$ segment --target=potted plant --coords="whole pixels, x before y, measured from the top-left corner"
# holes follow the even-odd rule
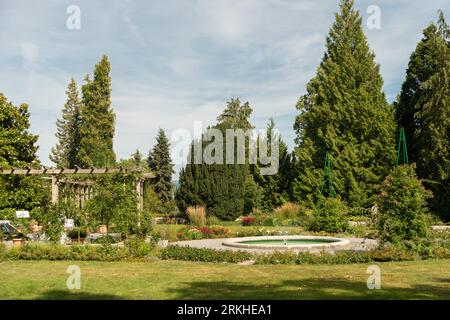
[[[83,244],[87,234],[86,230],[82,228],[74,228],[67,232],[67,237],[71,239],[72,243],[78,243]]]

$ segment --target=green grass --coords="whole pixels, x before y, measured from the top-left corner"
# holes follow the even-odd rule
[[[368,264],[348,265],[260,265],[244,266],[233,264],[217,264],[174,261],[159,261],[143,263],[119,262],[87,262],[9,261],[0,263],[0,299],[450,299],[450,260],[425,261],[392,263],[378,263],[381,269],[381,290],[368,290],[366,286]],[[81,290],[69,291],[66,286],[67,275],[66,270],[69,265],[78,265],[81,269]]]

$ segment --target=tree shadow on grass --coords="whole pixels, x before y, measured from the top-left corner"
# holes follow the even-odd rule
[[[184,283],[182,288],[175,289],[171,289],[170,292],[176,294],[175,299],[228,299],[239,300],[237,299],[286,300],[317,299],[357,299],[361,300],[370,299],[450,299],[450,287],[446,285],[415,285],[402,288],[383,288],[383,282],[381,290],[369,290],[365,281],[354,281],[343,279],[318,279],[311,278],[303,280],[288,280],[275,284],[260,284],[256,285],[248,284],[242,284],[225,281],[209,282],[194,282]]]
[[[92,293],[80,291],[58,290],[51,290],[42,294],[37,300],[122,300],[123,298],[119,296],[110,294],[102,294]]]

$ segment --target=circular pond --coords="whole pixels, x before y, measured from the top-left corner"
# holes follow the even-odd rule
[[[304,250],[309,250],[313,249],[317,250],[332,249],[346,246],[350,244],[349,240],[331,237],[309,236],[265,236],[263,237],[252,237],[228,239],[222,243],[225,246],[246,249],[266,249],[281,250],[285,249]]]

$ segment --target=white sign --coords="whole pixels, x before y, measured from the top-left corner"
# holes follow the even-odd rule
[[[74,226],[74,220],[72,219],[65,219],[64,227],[67,228],[73,228]]]
[[[16,211],[16,217],[19,218],[29,218],[30,216],[29,211]]]

